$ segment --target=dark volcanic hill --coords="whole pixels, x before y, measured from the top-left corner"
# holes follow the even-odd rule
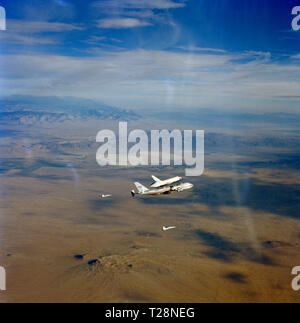
[[[23,96],[11,96],[0,99],[0,122],[13,122],[25,125],[32,125],[38,123],[50,123],[70,121],[81,121],[93,119],[98,120],[112,119],[113,120],[134,120],[138,119],[138,115],[132,111],[109,106],[99,102],[91,100],[68,97],[45,97]]]

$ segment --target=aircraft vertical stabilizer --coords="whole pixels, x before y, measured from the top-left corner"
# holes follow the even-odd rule
[[[153,175],[151,176],[154,181],[157,182],[161,182],[161,180],[156,177]]]
[[[139,193],[143,194],[145,191],[148,191],[148,188],[147,188],[138,182],[136,182],[134,183]]]

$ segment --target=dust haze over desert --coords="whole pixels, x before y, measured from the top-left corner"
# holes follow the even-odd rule
[[[300,264],[300,175],[299,91],[300,86],[298,49],[295,40],[274,38],[265,49],[251,33],[246,47],[239,32],[228,27],[231,5],[220,8],[227,14],[219,22],[224,28],[222,34],[195,17],[194,12],[212,13],[212,8],[208,1],[150,1],[87,1],[85,16],[77,16],[83,6],[71,1],[49,1],[42,3],[36,0],[33,5],[24,6],[18,1],[19,10],[12,14],[13,4],[7,5],[7,31],[0,34],[1,89],[5,94],[0,97],[0,265],[6,269],[6,291],[0,291],[0,302],[268,302],[299,302],[299,294],[291,288],[292,268]],[[127,122],[129,130],[142,129],[148,134],[154,129],[205,130],[204,171],[202,175],[185,177],[186,165],[99,166],[95,156],[100,143],[95,141],[98,131],[108,128],[117,134],[119,122]],[[163,179],[180,176],[195,186],[191,190],[159,196],[130,196],[136,181],[148,187],[152,184],[151,174]],[[280,35],[284,25],[278,22],[274,30]],[[281,53],[287,41],[290,45],[288,54]],[[265,29],[263,37],[270,38],[269,29]],[[255,1],[252,14],[261,6]],[[195,33],[202,26],[198,40]],[[283,21],[290,24],[288,14]],[[214,27],[216,19],[209,22]]]

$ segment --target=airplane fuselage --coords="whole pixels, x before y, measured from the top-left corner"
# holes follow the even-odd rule
[[[167,194],[171,192],[170,187],[165,187],[163,188],[155,189],[151,189],[147,191],[145,191],[142,193],[139,194],[146,195],[154,195]]]
[[[172,192],[179,192],[193,188],[194,185],[190,183],[184,183],[174,186],[165,186],[161,188],[153,189],[149,189],[142,192],[138,192],[137,194],[146,195],[155,195],[168,194]]]

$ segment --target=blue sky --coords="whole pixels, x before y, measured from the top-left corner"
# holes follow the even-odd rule
[[[278,0],[106,0],[99,1],[59,0],[20,0],[0,1],[1,5],[7,10],[7,31],[0,31],[0,87],[1,95],[19,94],[71,96],[98,99],[108,104],[135,109],[187,109],[210,108],[255,111],[298,111],[300,100],[300,31],[293,31],[291,27],[293,6],[300,5],[300,1]]]

